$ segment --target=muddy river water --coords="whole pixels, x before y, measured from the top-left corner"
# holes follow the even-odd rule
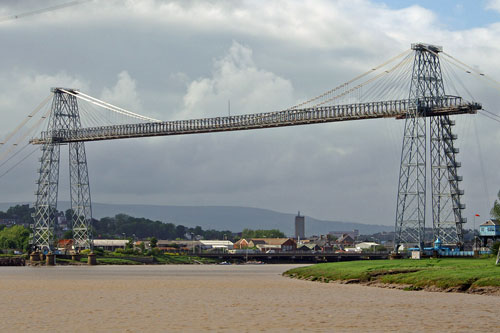
[[[297,265],[168,265],[164,266],[114,266],[0,267],[0,332],[64,331],[69,332],[198,332],[202,331],[223,332],[279,332],[283,331],[308,332],[500,332],[500,297],[492,296],[416,291],[406,291],[356,285],[329,284],[291,279],[281,276],[282,272]]]

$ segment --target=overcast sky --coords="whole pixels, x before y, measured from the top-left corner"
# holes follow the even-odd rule
[[[95,0],[61,9],[25,16],[21,14],[64,3],[59,1],[5,0],[0,2],[0,114],[0,138],[4,137],[46,97],[53,86],[70,87],[141,114],[163,120],[226,115],[229,99],[232,114],[280,110],[339,85],[409,48],[412,41],[442,45],[446,52],[500,81],[500,1],[379,1],[371,0],[319,1],[127,1]],[[291,213],[298,211],[315,218],[376,224],[394,225],[403,121],[389,119],[348,122],[264,130],[86,143],[92,198],[94,202],[175,205],[232,205],[256,207]],[[480,115],[456,116],[460,160],[462,165],[465,211],[471,226],[475,213],[486,219],[500,186],[500,124]],[[39,156],[38,151],[0,180],[0,202],[33,201]],[[466,90],[489,111],[499,114],[500,92],[479,80],[465,77]],[[60,200],[68,200],[67,152],[61,162]],[[1,175],[12,163],[0,167]]]

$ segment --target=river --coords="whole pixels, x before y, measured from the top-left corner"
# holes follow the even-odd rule
[[[292,279],[280,276],[282,272],[298,265],[155,265],[149,266],[104,266],[0,267],[0,332],[64,332],[198,332],[202,331],[225,332],[279,332],[283,331],[306,332],[482,332],[500,332],[500,297],[468,294],[408,291],[353,285],[329,284]]]

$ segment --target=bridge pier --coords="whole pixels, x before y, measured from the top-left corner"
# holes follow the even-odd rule
[[[97,265],[97,262],[96,255],[92,252],[88,254],[88,260],[87,264],[90,265]]]
[[[55,257],[57,256],[51,252],[49,252],[46,256],[46,265],[49,266],[54,266],[56,262]]]
[[[30,263],[40,262],[38,261],[40,261],[40,253],[36,251],[33,251],[30,255]]]

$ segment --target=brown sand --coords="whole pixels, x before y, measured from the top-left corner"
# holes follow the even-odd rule
[[[198,266],[166,266],[26,267],[0,267],[0,332],[60,331],[77,332],[188,332],[207,331],[224,332],[285,331],[308,332],[384,332],[393,331],[424,332],[500,332],[500,297],[468,294],[394,290],[357,285],[327,284],[282,277],[280,273],[297,265]]]

